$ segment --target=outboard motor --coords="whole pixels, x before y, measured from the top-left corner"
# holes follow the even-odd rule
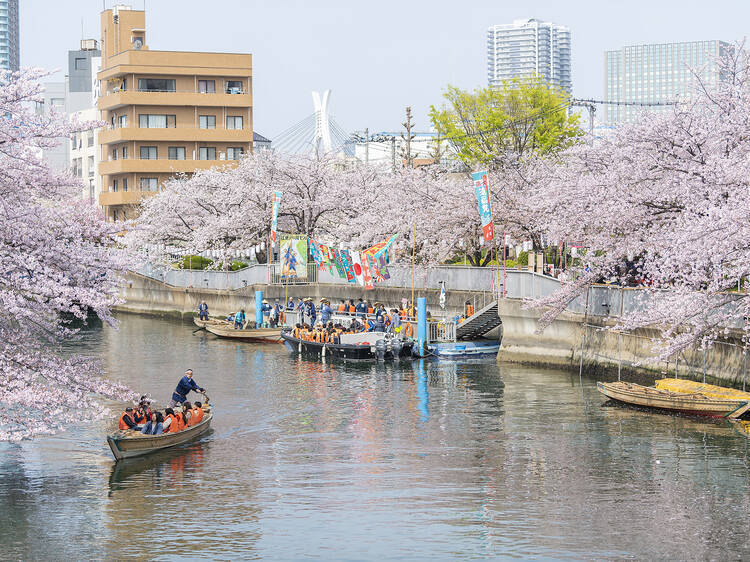
[[[391,349],[394,359],[398,359],[401,354],[403,346],[402,340],[398,338],[393,338],[390,343],[391,343]]]
[[[387,347],[386,340],[383,338],[376,340],[375,346],[376,350],[375,349],[377,360],[384,360]]]

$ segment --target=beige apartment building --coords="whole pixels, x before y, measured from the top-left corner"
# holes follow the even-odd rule
[[[117,6],[101,13],[102,50],[101,69],[98,75],[101,86],[98,108],[107,126],[97,134],[100,153],[99,172],[102,190],[98,200],[110,220],[122,220],[137,215],[137,206],[144,197],[157,192],[168,178],[174,175],[219,166],[230,166],[252,149],[252,56],[247,54],[159,51],[147,49],[145,33],[145,12],[124,6]]]

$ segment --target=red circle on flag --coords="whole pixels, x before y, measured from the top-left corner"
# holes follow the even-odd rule
[[[362,274],[362,269],[360,264],[358,263],[354,263],[354,269],[355,275],[359,276],[360,275]]]

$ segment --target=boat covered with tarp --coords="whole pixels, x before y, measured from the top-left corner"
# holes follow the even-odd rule
[[[678,379],[661,379],[652,387],[622,381],[597,383],[597,389],[610,399],[629,404],[696,415],[737,419],[750,410],[750,393],[722,387]]]

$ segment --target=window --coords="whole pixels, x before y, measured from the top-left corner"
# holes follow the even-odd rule
[[[124,178],[122,178],[122,190],[125,192],[129,191],[128,190],[128,178],[126,177]]]
[[[73,133],[71,136],[71,141],[72,149],[76,149],[77,145],[77,133]]]
[[[240,160],[244,152],[243,147],[227,147],[227,160]]]
[[[157,146],[140,146],[140,159],[157,159]]]
[[[198,85],[199,93],[215,93],[215,80],[199,80]]]
[[[111,159],[113,160],[117,160],[118,158],[118,149],[116,148],[115,147],[112,151],[112,155]]]
[[[63,107],[65,104],[65,99],[63,98],[51,98],[50,102],[52,107]]]
[[[200,115],[199,118],[199,128],[204,129],[216,129],[216,116],[212,115]]]
[[[139,128],[176,128],[176,115],[139,114]]]
[[[226,129],[243,129],[243,116],[226,116]]]
[[[199,160],[216,160],[216,147],[200,147],[199,150]]]
[[[185,160],[185,147],[168,147],[168,158],[171,160]]]
[[[93,177],[95,174],[94,166],[95,168],[94,156],[89,156],[88,159],[88,177]]]
[[[118,212],[117,210],[113,210],[112,217],[114,222],[118,221]]]
[[[76,57],[74,61],[74,66],[75,70],[87,70],[88,68],[87,63],[87,59],[85,58],[80,58]]]
[[[157,191],[158,182],[157,178],[145,178],[141,177],[140,180],[140,191]]]
[[[127,159],[128,157],[128,148],[127,146],[123,146],[121,149],[122,159]]]
[[[123,114],[118,117],[118,127],[122,128],[127,127],[127,115]]]
[[[226,93],[231,94],[239,94],[243,93],[243,85],[242,81],[228,80],[226,82]]]
[[[139,91],[176,92],[175,79],[142,78],[138,78],[138,87]]]
[[[92,131],[88,133],[87,138],[87,146],[89,147],[93,147],[94,143],[94,132]]]
[[[118,192],[118,180],[114,178],[112,186],[112,191],[114,192]]]
[[[93,179],[89,179],[89,194],[90,202],[94,203],[95,197],[95,184]]]

